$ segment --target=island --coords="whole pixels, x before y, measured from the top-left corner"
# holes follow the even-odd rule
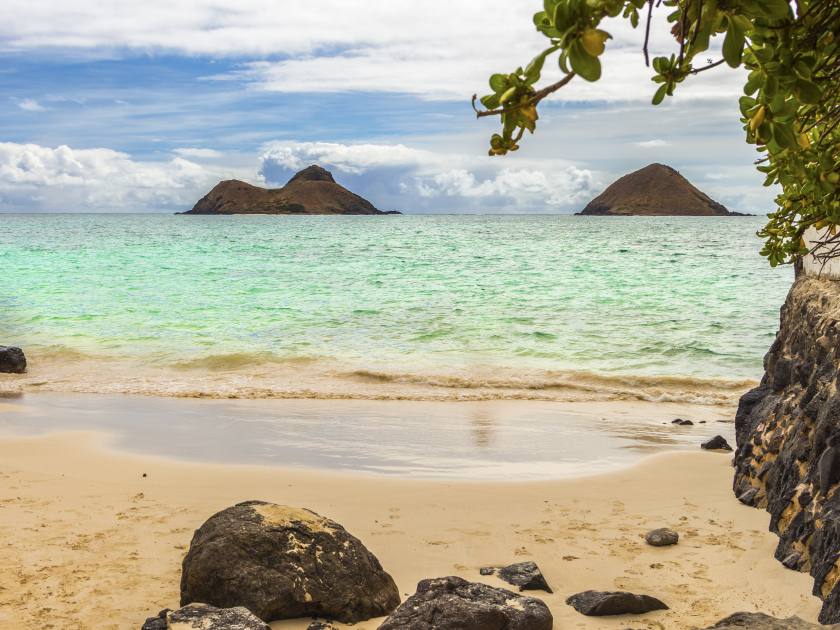
[[[206,195],[199,200],[192,209],[182,214],[219,215],[246,214],[309,215],[379,215],[402,214],[396,211],[381,211],[368,201],[338,184],[329,171],[317,165],[311,165],[295,174],[282,188],[272,189],[263,188],[238,180],[228,180],[220,182]]]
[[[730,211],[694,186],[676,170],[664,164],[654,163],[622,177],[613,183],[602,193],[590,202],[578,215],[601,216],[752,216],[746,214]]]

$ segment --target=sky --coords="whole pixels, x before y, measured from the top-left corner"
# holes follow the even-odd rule
[[[736,104],[744,78],[726,65],[688,79],[674,98],[655,108],[649,103],[655,87],[641,51],[643,33],[618,20],[605,25],[613,36],[602,59],[604,77],[595,84],[577,78],[542,104],[537,134],[525,138],[519,151],[502,158],[487,156],[488,140],[499,124],[494,118],[477,120],[469,102],[473,93],[486,94],[488,75],[524,66],[548,41],[535,31],[530,16],[543,5],[539,0],[427,0],[236,0],[4,0],[0,5],[0,212],[171,212],[187,210],[219,180],[237,178],[262,186],[280,187],[299,169],[315,162],[332,171],[337,181],[385,210],[424,213],[566,213],[578,211],[617,177],[653,162],[667,163],[729,209],[760,214],[769,210],[773,195],[752,165],[757,153],[744,142]],[[675,51],[663,9],[654,18],[653,54]],[[548,63],[544,81],[557,80],[561,71]]]

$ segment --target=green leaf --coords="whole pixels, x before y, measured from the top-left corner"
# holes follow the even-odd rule
[[[494,92],[498,93],[502,92],[507,89],[509,85],[509,81],[507,76],[499,73],[491,75],[489,82],[490,87]]]
[[[554,46],[545,50],[531,61],[525,69],[524,73],[528,84],[535,84],[540,78],[542,69],[547,56],[553,53],[559,49],[559,46]]]
[[[511,98],[516,94],[517,90],[515,86],[514,86],[507,89],[501,96],[499,100],[501,104],[504,104]]]
[[[663,101],[667,91],[668,85],[663,83],[656,91],[652,99],[652,105],[658,105]]]
[[[741,63],[745,39],[744,31],[735,21],[730,19],[722,49],[724,59],[729,66],[735,68],[739,67]]]
[[[499,98],[498,94],[489,94],[481,97],[480,101],[485,108],[490,109],[494,109],[500,106]]]
[[[579,40],[577,40],[569,47],[569,60],[571,64],[572,70],[586,80],[593,82],[598,80],[601,75],[601,65],[598,58],[590,56],[583,48]]]
[[[799,100],[803,103],[810,104],[815,104],[819,103],[821,96],[821,92],[817,85],[805,79],[797,79],[794,89],[794,93]]]

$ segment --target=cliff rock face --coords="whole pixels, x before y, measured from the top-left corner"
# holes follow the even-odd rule
[[[780,535],[775,557],[788,568],[810,573],[814,579],[814,594],[825,600],[820,617],[821,623],[837,623],[840,619],[840,452],[840,282],[801,275],[795,282],[781,311],[780,330],[765,359],[765,374],[760,385],[742,397],[736,418],[737,440],[734,487],[735,494],[743,503],[768,510],[771,516],[770,530]]]
[[[183,214],[331,214],[364,215],[399,214],[398,212],[382,212],[366,200],[336,183],[331,173],[319,166],[312,165],[294,175],[284,187],[277,189],[265,189],[237,180],[221,181],[189,211]]]
[[[740,213],[729,212],[723,205],[716,202],[695,187],[674,169],[666,165],[654,163],[622,177],[609,186],[603,193],[591,201],[579,215],[636,216],[734,216]]]

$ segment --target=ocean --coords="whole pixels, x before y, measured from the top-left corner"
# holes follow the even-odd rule
[[[0,388],[232,398],[364,398],[462,400],[521,398],[548,400],[635,399],[729,404],[761,375],[762,359],[777,329],[779,308],[792,279],[792,269],[773,269],[759,256],[761,217],[615,217],[446,215],[363,217],[317,216],[212,216],[55,214],[0,216],[0,343],[23,346],[30,360],[30,374],[0,381]]]

